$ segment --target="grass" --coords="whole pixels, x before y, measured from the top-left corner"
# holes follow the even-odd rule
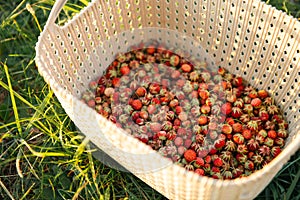
[[[129,173],[119,171],[109,168],[92,157],[90,145],[83,146],[84,139],[63,110],[52,91],[39,75],[34,61],[35,53],[34,47],[38,37],[46,21],[54,1],[50,0],[28,0],[10,1],[0,0],[0,141],[0,199],[141,199],[165,199],[163,196]],[[299,182],[300,172],[300,153],[297,152],[256,199],[300,199],[300,186]],[[298,18],[300,17],[300,1],[269,0],[268,3]],[[88,2],[84,0],[74,0],[68,2],[59,18],[59,23],[63,23],[65,19],[71,18],[74,13],[78,12]]]

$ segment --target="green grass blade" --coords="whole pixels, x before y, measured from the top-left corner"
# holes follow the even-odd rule
[[[11,200],[16,200],[14,198],[7,188],[1,180],[0,178],[0,185],[4,190]]]
[[[298,171],[288,190],[286,195],[286,199],[290,199],[291,196],[295,188],[298,183],[300,176],[300,170],[298,167]]]
[[[16,123],[19,134],[22,135],[22,130],[20,122],[19,117],[18,111],[16,103],[12,86],[9,73],[8,70],[8,68],[6,64],[4,62],[3,64],[6,75],[9,89],[9,91],[10,95],[14,113]]]

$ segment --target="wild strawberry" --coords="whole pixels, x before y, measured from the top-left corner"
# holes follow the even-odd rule
[[[267,107],[268,113],[271,114],[277,114],[278,112],[278,107],[275,105],[271,105]]]
[[[189,75],[189,77],[191,81],[195,81],[195,82],[199,80],[199,75],[198,71],[192,71]]]
[[[275,130],[270,130],[267,132],[268,138],[269,136],[272,140],[273,139],[277,138],[277,134]]]
[[[275,145],[279,145],[277,146],[282,147],[285,145],[285,140],[283,138],[279,137],[275,138],[274,141]]]
[[[269,137],[266,137],[264,143],[266,146],[271,147],[274,145],[274,140]]]
[[[221,112],[225,115],[229,115],[232,111],[232,107],[231,103],[228,102],[224,103],[221,107]]]
[[[222,151],[221,155],[219,156],[225,161],[230,161],[231,160],[233,156],[231,152],[229,151]]]
[[[187,73],[191,71],[192,70],[192,66],[189,64],[183,64],[182,63],[181,68],[182,71]]]
[[[204,114],[208,114],[210,111],[211,107],[205,104],[201,106],[200,109],[201,113]]]
[[[248,149],[246,145],[244,144],[239,144],[237,147],[236,151],[241,154],[245,154],[248,153]]]
[[[252,89],[248,94],[248,98],[249,96],[252,100],[253,99],[257,98],[258,95],[255,89]]]
[[[250,104],[244,104],[244,106],[243,111],[247,113],[252,113],[253,111],[253,106]]]
[[[281,152],[281,148],[278,146],[274,146],[273,148],[272,146],[271,153],[273,157],[277,157]]]
[[[279,129],[277,132],[278,137],[282,138],[286,138],[288,135],[287,131],[284,129]]]
[[[130,73],[130,69],[128,65],[127,64],[123,65],[123,63],[120,68],[120,73],[123,75],[128,75]]]
[[[259,113],[260,120],[264,121],[268,121],[269,119],[269,113],[265,110],[260,110]]]
[[[258,151],[260,155],[265,156],[271,155],[270,154],[270,148],[268,146],[264,145],[262,145],[259,149]]]
[[[252,130],[253,131],[257,131],[259,126],[259,121],[257,120],[249,120],[251,121],[247,122],[247,125],[246,125],[248,129]]]
[[[175,112],[178,116],[183,110],[184,109],[180,106],[176,106],[175,108]]]
[[[233,118],[229,117],[226,118],[226,123],[232,126],[235,122],[235,120]]]
[[[179,105],[179,103],[178,99],[174,99],[169,102],[169,106],[172,108],[174,108]]]
[[[238,153],[237,152],[236,157],[237,161],[242,164],[244,164],[247,160],[247,155]]]
[[[233,135],[233,141],[237,144],[244,144],[244,138],[242,134],[238,133],[237,133]]]
[[[267,91],[262,89],[263,90],[260,90],[257,92],[258,96],[262,99],[264,99],[269,96]]]
[[[160,91],[160,85],[157,83],[151,83],[149,87],[149,92],[152,94],[158,94]]]
[[[234,107],[243,108],[244,106],[244,102],[242,98],[237,98],[237,100],[233,103]]]
[[[214,142],[214,146],[216,149],[220,149],[224,147],[225,145],[225,139],[219,139]]]
[[[210,94],[207,90],[201,89],[197,91],[199,92],[198,93],[201,99],[206,100],[209,96]]]
[[[224,149],[228,151],[235,151],[236,149],[236,144],[231,140],[227,140],[225,145]]]
[[[198,167],[195,171],[195,173],[201,176],[204,176],[205,175],[205,171],[203,169],[199,168]]]
[[[247,147],[250,151],[254,151],[258,149],[259,148],[259,144],[257,140],[253,138],[251,139],[247,142]]]
[[[162,125],[160,123],[156,122],[151,122],[150,125],[150,130],[155,133],[160,131],[162,129]]]
[[[137,118],[135,121],[135,123],[141,126],[142,125],[144,125],[145,121],[145,120],[141,118]]]
[[[241,123],[237,122],[236,122],[233,124],[232,125],[233,132],[237,133],[241,133],[243,129],[243,127]]]
[[[254,164],[251,160],[247,160],[244,165],[245,169],[247,169],[253,171],[254,169]]]
[[[160,131],[157,133],[156,134],[158,138],[158,139],[162,140],[166,140],[166,132],[164,131]]]
[[[226,72],[225,68],[219,67],[218,70],[218,74],[222,76],[224,76]]]
[[[192,143],[192,140],[188,138],[184,141],[184,145],[186,148],[190,148]]]
[[[200,125],[204,125],[208,123],[208,119],[207,116],[203,115],[201,115],[198,119],[199,126]]]
[[[246,123],[250,121],[250,115],[248,114],[243,114],[240,118],[241,122]]]
[[[190,150],[185,151],[184,156],[185,160],[188,162],[194,161],[196,158],[196,152],[194,150],[188,149]]]
[[[104,91],[104,95],[108,97],[111,97],[113,94],[115,90],[114,88],[110,87],[106,88]]]
[[[140,100],[138,99],[136,99],[132,101],[131,105],[134,110],[141,110],[142,106],[143,106]]]
[[[147,91],[146,90],[146,88],[142,87],[141,87],[140,87],[136,89],[135,93],[140,97],[146,96],[145,95]]]
[[[224,164],[223,163],[222,159],[218,157],[219,158],[216,158],[213,162],[214,166],[219,167],[220,167]]]
[[[180,60],[179,56],[174,54],[170,57],[170,64],[175,67],[179,64]]]
[[[244,138],[248,140],[252,138],[252,134],[251,130],[247,129],[243,129],[242,134]]]
[[[227,134],[231,134],[232,132],[232,127],[228,124],[223,124],[222,127],[222,133]]]
[[[205,163],[203,158],[197,157],[194,163],[194,165],[196,168],[203,167]]]
[[[264,160],[262,156],[258,154],[255,154],[252,158],[253,162],[258,165],[260,165],[263,161]]]
[[[255,98],[251,100],[251,105],[255,108],[257,108],[261,106],[262,102],[260,98]]]
[[[243,113],[241,109],[242,108],[237,107],[233,107],[232,109],[231,116],[235,118],[239,118]]]

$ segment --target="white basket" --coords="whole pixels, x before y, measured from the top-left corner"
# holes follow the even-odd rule
[[[56,19],[66,0],[57,0],[36,46],[36,60],[40,74],[51,87],[67,113],[81,131],[97,146],[146,183],[170,199],[252,199],[260,193],[288,160],[300,147],[300,63],[300,23],[295,19],[257,0],[242,1],[238,0],[221,1],[195,0],[180,0],[176,1],[166,0],[129,0],[123,1],[101,0],[95,0],[84,9],[72,20],[62,27],[55,24]],[[198,176],[172,163],[144,144],[135,139],[118,128],[81,102],[80,97],[87,87],[89,82],[99,76],[112,61],[116,53],[126,51],[129,46],[152,37],[156,37],[165,42],[183,48],[193,54],[200,53],[212,66],[216,63],[233,73],[239,74],[255,87],[267,89],[273,96],[282,109],[289,124],[289,137],[282,153],[266,166],[248,177],[231,180],[216,180],[211,178]]]

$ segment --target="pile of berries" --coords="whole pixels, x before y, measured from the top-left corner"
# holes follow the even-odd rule
[[[82,94],[82,100],[99,113],[140,140],[181,166],[200,175],[212,177],[218,179],[230,179],[247,176],[260,169],[274,158],[281,152],[288,134],[287,130],[288,124],[285,120],[279,108],[275,105],[274,100],[265,90],[259,90],[247,85],[241,76],[232,74],[223,68],[210,69],[206,63],[195,58],[180,50],[171,50],[155,41],[151,41],[147,44],[142,43],[125,53],[119,53],[107,69],[104,75],[97,80],[90,83],[90,90]]]

